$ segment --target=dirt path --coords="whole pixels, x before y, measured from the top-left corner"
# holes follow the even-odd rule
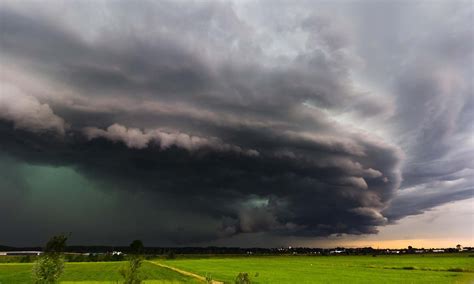
[[[148,262],[158,266],[172,270],[181,274],[195,278],[200,280],[206,282],[206,278],[200,275],[190,272],[183,270],[170,266],[163,264],[157,262],[147,261]],[[212,284],[224,284],[224,282],[213,280],[212,279]]]

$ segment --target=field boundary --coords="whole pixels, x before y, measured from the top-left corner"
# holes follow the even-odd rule
[[[146,261],[148,262],[158,266],[172,270],[179,273],[183,275],[189,276],[200,280],[206,282],[206,278],[200,275],[187,271],[171,266],[167,265],[158,262]],[[223,284],[225,283],[220,281],[214,280],[212,280],[212,284]]]

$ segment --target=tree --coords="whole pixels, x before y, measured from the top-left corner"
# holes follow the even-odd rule
[[[122,268],[120,271],[120,273],[124,279],[124,284],[138,284],[142,283],[141,275],[139,270],[142,264],[143,258],[142,254],[144,247],[142,241],[138,240],[134,240],[130,245],[130,250],[128,258],[127,266]]]
[[[143,252],[144,247],[142,241],[140,240],[134,240],[130,245],[130,253],[133,254],[142,254]]]
[[[57,283],[59,278],[64,270],[64,258],[63,253],[66,247],[66,242],[68,238],[66,235],[63,234],[54,236],[48,241],[46,245],[43,253],[38,259],[35,264],[33,271],[34,275],[35,283],[40,284],[53,283]]]
[[[169,250],[166,255],[166,259],[174,259],[176,258],[175,254],[173,250]]]

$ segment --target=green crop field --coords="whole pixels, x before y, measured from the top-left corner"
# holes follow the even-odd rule
[[[83,284],[114,283],[120,283],[121,277],[118,271],[124,264],[124,262],[85,262],[83,263],[66,263],[63,276],[61,278],[61,283],[79,283]],[[146,280],[145,283],[201,283],[194,279],[180,274],[171,270],[157,266],[153,264],[145,262],[142,267],[141,273]],[[29,263],[23,264],[18,263],[16,264],[11,263],[7,264],[0,264],[0,284],[19,283],[32,283],[31,275],[32,275],[33,264]]]
[[[474,258],[467,255],[406,255],[402,256],[318,256],[279,256],[188,259],[166,260],[157,262],[201,275],[211,274],[213,279],[231,283],[239,272],[245,272],[249,274],[254,283],[474,283]]]
[[[466,254],[436,255],[370,256],[270,256],[228,257],[179,257],[174,260],[167,260],[159,259],[144,263],[142,267],[142,274],[146,279],[145,283],[203,283],[198,280],[154,264],[162,264],[202,276],[211,275],[213,279],[227,283],[232,283],[239,272],[249,273],[253,283],[474,283],[474,258]],[[67,263],[60,283],[120,283],[121,277],[118,272],[125,262],[87,262],[83,263]],[[0,265],[0,283],[32,283],[31,276],[33,264],[29,263],[5,263]]]

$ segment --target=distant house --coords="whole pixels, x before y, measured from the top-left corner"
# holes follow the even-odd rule
[[[443,253],[446,251],[442,249],[433,249],[432,252],[435,253]]]
[[[40,251],[2,251],[4,252],[0,252],[0,257],[1,255],[6,256],[16,256],[31,255],[35,255],[37,256],[42,254],[42,252]]]

